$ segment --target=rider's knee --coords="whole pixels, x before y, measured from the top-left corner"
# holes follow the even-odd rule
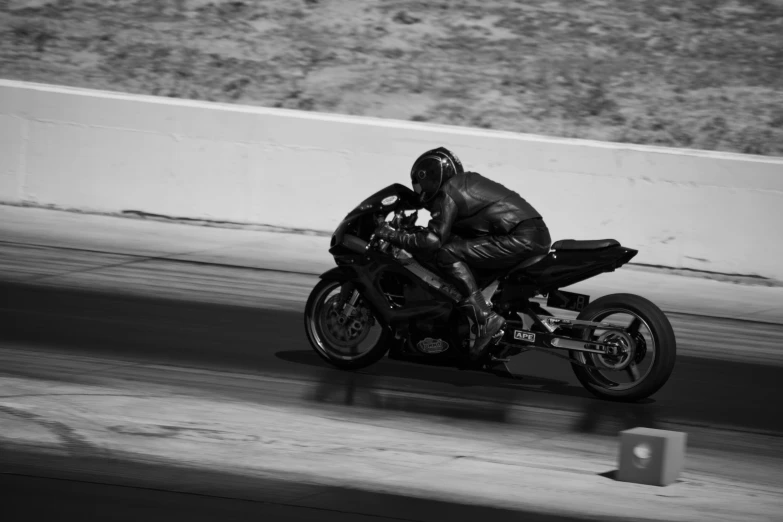
[[[447,245],[438,250],[436,257],[436,261],[438,265],[443,266],[448,266],[461,261],[461,260],[450,247],[451,246]]]

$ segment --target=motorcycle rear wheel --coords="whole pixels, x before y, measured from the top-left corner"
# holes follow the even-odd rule
[[[392,336],[388,330],[379,324],[372,311],[360,295],[355,305],[355,312],[347,317],[341,309],[340,292],[344,283],[336,280],[321,280],[312,290],[305,307],[304,320],[305,331],[312,348],[324,361],[337,368],[345,370],[355,370],[367,367],[382,359],[389,349]]]
[[[614,357],[580,352],[570,352],[571,358],[581,363],[594,365],[600,368],[589,368],[576,364],[572,364],[573,371],[581,384],[592,394],[603,399],[624,402],[635,402],[651,396],[663,387],[672,374],[676,359],[676,339],[672,326],[663,311],[647,299],[631,294],[614,294],[598,298],[579,313],[577,319],[581,320],[619,324],[627,327],[627,335],[619,335],[606,330],[600,335],[596,335],[600,328],[582,329],[582,339],[613,341],[630,349],[626,355]],[[625,326],[624,321],[609,320],[609,316],[619,314],[631,316],[631,322]]]

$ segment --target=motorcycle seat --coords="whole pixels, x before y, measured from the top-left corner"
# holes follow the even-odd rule
[[[567,239],[565,240],[559,240],[552,245],[551,249],[555,251],[574,251],[597,250],[613,247],[620,246],[619,242],[613,239],[591,240],[579,240]]]

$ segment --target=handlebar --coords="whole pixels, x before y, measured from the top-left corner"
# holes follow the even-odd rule
[[[395,230],[400,230],[405,229],[415,224],[417,218],[418,212],[415,212],[409,216],[406,217],[403,211],[397,211],[395,214],[393,219],[387,224]],[[391,243],[381,240],[376,241],[378,235],[374,232],[369,239],[365,250],[368,251],[375,246],[380,245],[379,251],[386,254],[392,246]],[[385,218],[379,218],[376,222],[379,227],[385,222]]]
[[[365,248],[366,251],[368,251],[374,246],[374,242],[376,237],[376,235],[374,232],[370,237]]]
[[[392,244],[383,240],[378,240],[376,244],[377,234],[373,233],[370,238],[365,249],[367,252],[375,246],[379,246],[378,250],[383,253],[387,253],[388,250],[391,245]]]

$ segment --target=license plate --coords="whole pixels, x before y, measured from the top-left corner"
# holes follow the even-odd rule
[[[547,306],[579,312],[589,304],[590,298],[586,295],[562,291],[558,290],[550,293],[547,300]]]

